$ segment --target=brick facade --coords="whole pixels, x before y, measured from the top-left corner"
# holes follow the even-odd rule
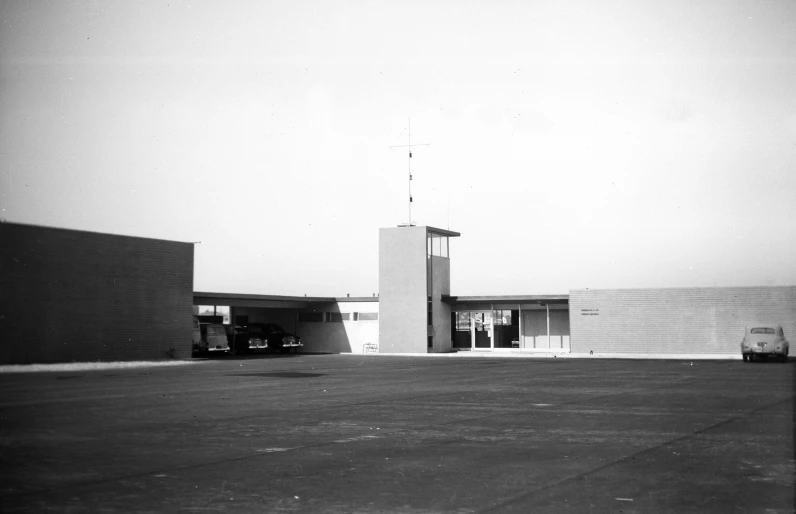
[[[194,244],[7,223],[0,223],[0,364],[165,359],[169,353],[178,358],[191,357]]]

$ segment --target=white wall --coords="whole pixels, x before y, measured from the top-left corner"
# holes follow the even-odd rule
[[[299,322],[297,326],[297,332],[300,336],[304,347],[302,351],[307,352],[332,353],[362,353],[379,349],[379,321],[353,321],[353,313],[379,313],[379,301],[356,302],[352,301],[340,301],[322,305],[315,310],[324,314],[325,319],[325,312],[338,312],[347,314],[348,321],[338,322],[309,322]]]
[[[739,354],[741,341],[746,327],[755,324],[782,324],[786,337],[792,344],[796,342],[796,287],[690,288],[606,290],[574,290],[570,292],[570,312],[572,353],[646,353]]]
[[[427,313],[427,266],[426,227],[395,227],[379,229],[379,289],[381,310],[380,317],[380,353],[426,353],[428,332]]]

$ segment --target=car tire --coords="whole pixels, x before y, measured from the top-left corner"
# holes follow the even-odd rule
[[[742,360],[745,362],[749,361],[748,360],[748,356],[746,354],[742,354]]]
[[[281,347],[279,351],[282,353],[288,353],[290,349],[291,348],[287,348],[283,347],[282,349]]]

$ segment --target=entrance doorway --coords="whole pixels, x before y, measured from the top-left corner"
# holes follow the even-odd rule
[[[451,305],[451,329],[452,349],[462,351],[474,350],[502,352],[570,353],[570,340],[569,305],[557,299],[557,303],[544,303],[540,301],[511,304],[507,302],[495,303],[469,301]]]
[[[493,348],[492,317],[492,310],[484,311],[461,311],[452,313],[454,330],[453,331],[453,347],[457,349],[484,350],[490,350]]]

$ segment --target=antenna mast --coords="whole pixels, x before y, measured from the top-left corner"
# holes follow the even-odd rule
[[[402,224],[399,226],[415,226],[415,224],[412,220],[412,207],[413,199],[411,189],[412,174],[411,171],[412,146],[430,146],[430,144],[417,144],[412,145],[411,140],[411,118],[408,121],[408,145],[402,145],[392,146],[389,148],[408,148],[409,161],[408,162],[408,192],[409,196],[408,207],[408,212],[409,218],[407,224]]]

